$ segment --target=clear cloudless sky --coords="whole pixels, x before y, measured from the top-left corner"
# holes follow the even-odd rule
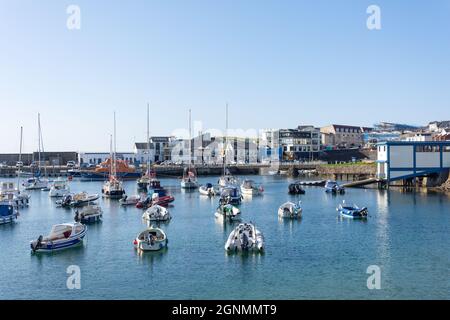
[[[300,124],[325,125],[335,123],[369,126],[380,121],[420,124],[435,120],[450,120],[450,0],[391,1],[253,0],[162,0],[110,1],[74,0],[68,1],[0,0],[0,152],[18,152],[20,125],[24,126],[24,149],[29,152],[37,149],[37,112],[41,113],[45,150],[108,151],[113,125],[113,110],[117,112],[118,150],[129,151],[135,140],[142,141],[146,135],[146,103],[151,102],[151,135],[168,135],[178,128],[187,128],[188,108],[192,108],[193,120],[203,122],[203,128],[224,129],[225,102],[230,103],[230,128],[253,129],[295,127]],[[372,4],[380,5],[382,30],[370,31],[366,28],[367,7]],[[81,10],[81,29],[73,31],[66,29],[67,6],[77,4]]]

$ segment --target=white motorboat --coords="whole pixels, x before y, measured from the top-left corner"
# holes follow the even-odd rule
[[[138,202],[142,200],[142,197],[139,195],[130,195],[132,196],[123,195],[123,196],[119,201],[120,205],[125,206],[131,206],[131,205],[135,206]]]
[[[205,185],[200,186],[199,191],[200,194],[203,195],[211,197],[215,196],[215,195],[219,194],[219,191],[214,188],[214,186],[210,183],[208,183]]]
[[[87,226],[84,225],[78,222],[73,223],[67,223],[54,225],[49,235],[45,236],[41,236],[36,240],[30,242],[30,245],[32,252],[51,252],[57,250],[68,249],[82,244],[82,243],[87,231]]]
[[[247,196],[255,196],[262,195],[264,191],[264,189],[262,186],[258,186],[253,180],[247,179],[245,180],[244,180],[241,186],[241,191],[242,195]]]
[[[223,204],[218,207],[214,215],[218,218],[224,218],[228,219],[232,221],[237,221],[241,219],[241,210],[235,206],[234,206],[230,204]]]
[[[167,247],[168,241],[167,237],[165,233],[162,229],[151,226],[137,235],[137,236],[133,243],[135,249],[145,251],[158,251],[163,249]]]
[[[99,199],[99,195],[97,194],[89,194],[86,192],[80,192],[82,193],[72,194],[68,194],[64,195],[63,199],[56,201],[56,204],[63,207],[79,207],[84,206],[90,204]]]
[[[261,232],[251,223],[240,223],[230,234],[226,242],[225,246],[225,250],[229,252],[238,251],[257,251],[262,252],[264,249],[264,238]]]
[[[299,219],[302,217],[302,212],[303,210],[301,206],[301,201],[300,201],[296,204],[292,202],[287,202],[280,206],[278,210],[278,215],[280,218]]]
[[[49,197],[62,197],[65,195],[70,193],[70,189],[67,183],[67,181],[61,179],[57,179],[59,180],[54,181],[50,188],[49,195]]]
[[[220,201],[219,199],[220,204],[227,204],[240,205],[242,200],[242,195],[241,195],[239,187],[232,186],[228,186],[228,187],[223,188],[220,197]]]
[[[75,222],[88,223],[96,222],[100,220],[101,220],[103,213],[102,208],[97,205],[90,205],[86,206],[81,209],[75,211],[75,216],[74,218]]]
[[[143,219],[147,221],[168,221],[172,218],[170,214],[168,209],[158,205],[154,205],[150,207],[150,208],[146,210],[142,216]]]
[[[19,214],[18,213],[17,209],[11,204],[4,203],[0,203],[0,225],[14,222],[17,218]]]

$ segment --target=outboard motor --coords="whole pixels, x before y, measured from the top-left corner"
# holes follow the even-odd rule
[[[81,220],[81,218],[78,210],[75,211],[74,221],[76,222],[80,222]]]
[[[40,235],[37,240],[32,243],[31,246],[33,253],[37,251],[36,250],[40,248],[43,238],[43,237],[44,236]]]
[[[65,195],[62,201],[61,205],[64,207],[70,206],[70,204],[72,200],[72,196],[70,195]]]
[[[247,250],[248,248],[249,243],[247,234],[244,231],[241,235],[241,249],[243,250]]]

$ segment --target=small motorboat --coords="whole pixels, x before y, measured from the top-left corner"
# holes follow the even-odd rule
[[[176,199],[172,196],[167,194],[165,190],[166,189],[158,189],[160,190],[155,190],[151,197],[146,197],[146,198],[139,201],[136,205],[137,208],[145,209],[150,207],[154,205],[159,205],[165,207],[166,207]]]
[[[14,183],[10,182],[3,182],[0,189],[0,202],[7,203],[12,203],[16,208],[20,208],[27,207],[29,204],[30,195],[27,193],[22,191],[21,192],[19,188],[16,188]]]
[[[125,206],[131,205],[135,206],[138,202],[142,200],[140,195],[136,195],[128,196],[125,194],[119,201],[120,205]]]
[[[82,193],[72,194],[67,194],[60,200],[56,201],[56,205],[63,207],[79,207],[87,205],[99,199],[99,195],[97,194],[89,194],[85,192],[80,192]]]
[[[237,221],[241,219],[241,213],[240,209],[235,206],[231,204],[221,204],[217,209],[214,215],[218,218],[224,218],[228,219],[232,221]]]
[[[101,220],[103,213],[102,208],[96,205],[88,205],[79,210],[75,210],[75,216],[74,218],[75,222],[80,222],[85,224],[88,223],[96,222],[100,220]]]
[[[168,209],[163,207],[159,205],[154,205],[150,207],[150,208],[146,210],[142,216],[143,219],[147,221],[168,221],[172,218],[170,214]]]
[[[137,235],[136,239],[133,242],[134,248],[138,250],[147,251],[157,251],[163,249],[167,247],[168,241],[167,237],[165,233],[162,229],[151,226]]]
[[[299,183],[293,183],[289,185],[288,189],[289,194],[293,195],[297,195],[304,194],[306,193],[304,189],[303,189]]]
[[[327,193],[338,194],[344,194],[345,192],[345,188],[339,185],[336,181],[328,180],[325,185],[325,190]]]
[[[70,248],[82,244],[82,243],[87,231],[87,226],[77,222],[73,223],[66,223],[62,224],[54,225],[49,235],[45,236],[40,235],[38,239],[30,242],[30,246],[33,253],[36,252],[48,252]]]
[[[66,181],[58,179],[59,180],[54,181],[50,188],[49,193],[49,197],[62,197],[67,194],[70,193],[70,189]]]
[[[223,188],[221,193],[220,200],[219,199],[220,204],[230,204],[237,205],[241,204],[242,198],[242,196],[238,187],[234,186],[229,186],[224,188]]]
[[[264,188],[261,186],[256,185],[255,181],[249,179],[245,179],[247,180],[244,180],[240,187],[242,195],[247,196],[253,196],[262,195],[264,191]]]
[[[240,223],[230,234],[226,242],[225,246],[225,250],[229,252],[238,251],[255,251],[262,252],[264,249],[264,238],[261,232],[251,223]]]
[[[11,204],[4,203],[0,203],[0,225],[5,224],[11,223],[15,221],[18,218],[19,214],[16,208]]]
[[[199,194],[207,196],[212,197],[218,194],[218,192],[211,183],[207,183],[206,185],[203,185],[199,187]]]
[[[278,210],[278,216],[281,218],[300,219],[302,216],[302,212],[303,210],[301,206],[301,202],[299,201],[298,205],[292,202],[287,202],[280,206]]]
[[[368,210],[366,207],[360,208],[356,205],[351,206],[347,206],[345,205],[345,201],[343,201],[343,203],[338,206],[336,210],[339,212],[342,217],[350,218],[355,219],[366,219],[368,215]]]

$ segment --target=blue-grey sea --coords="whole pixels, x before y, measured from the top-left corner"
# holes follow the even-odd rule
[[[197,191],[187,192],[180,190],[178,179],[161,179],[162,183],[177,199],[169,209],[173,217],[171,222],[162,226],[169,238],[168,250],[160,252],[139,254],[133,248],[133,238],[147,226],[141,219],[142,210],[131,207],[120,207],[117,201],[100,199],[99,203],[104,211],[103,222],[88,225],[88,234],[83,246],[49,254],[30,254],[29,242],[50,231],[52,225],[73,220],[73,211],[57,207],[46,191],[33,191],[30,206],[20,211],[20,216],[15,224],[0,226],[0,299],[450,299],[450,196],[442,193],[404,192],[399,190],[349,189],[345,195],[334,196],[327,194],[319,187],[307,187],[305,195],[291,196],[286,192],[290,179],[272,176],[251,177],[265,186],[264,196],[244,200],[241,206],[243,220],[254,222],[265,236],[266,250],[264,254],[226,254],[224,244],[233,227],[213,217],[219,200],[201,197]],[[338,217],[336,206],[343,201],[369,207],[368,221],[353,221]],[[302,221],[280,221],[277,216],[277,208],[287,200],[294,201],[302,200],[304,211]],[[79,266],[81,271],[81,289],[67,289],[67,268],[72,265]],[[101,192],[102,182],[82,182],[73,180],[70,185],[72,191]],[[368,290],[368,267],[374,265],[380,268],[381,289]],[[124,183],[129,195],[136,193],[136,183],[132,181]],[[217,183],[217,177],[201,177],[201,183]]]

